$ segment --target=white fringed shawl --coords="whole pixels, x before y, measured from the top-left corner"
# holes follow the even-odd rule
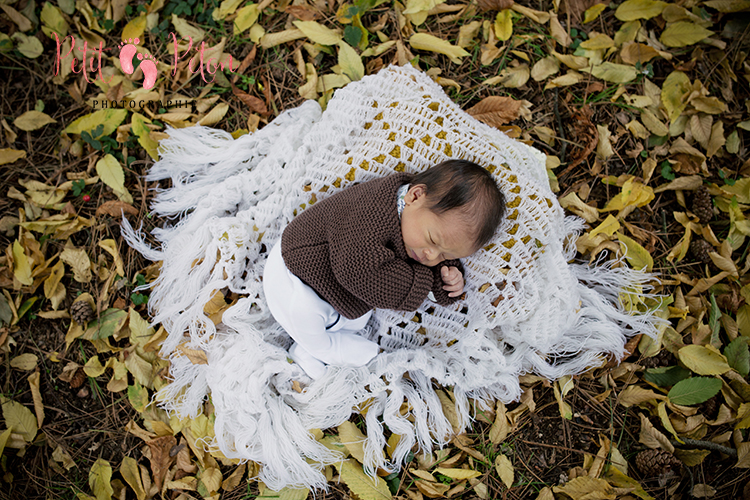
[[[415,445],[425,451],[446,443],[453,431],[432,383],[452,387],[461,428],[470,424],[469,397],[514,400],[520,397],[519,375],[530,372],[554,379],[599,365],[606,354],[621,358],[626,337],[635,333],[655,334],[654,315],[630,315],[619,303],[618,294],[641,287],[649,276],[629,269],[571,264],[581,220],[565,216],[548,184],[543,154],[474,119],[459,109],[430,78],[412,67],[390,67],[338,90],[324,113],[314,100],[283,113],[261,130],[234,140],[227,132],[201,127],[169,130],[169,138],[161,141],[162,157],[151,169],[147,180],[171,179],[173,187],[159,192],[152,208],[157,215],[180,218],[176,225],[153,231],[162,248],[153,250],[124,222],[124,232],[130,244],[150,259],[163,261],[160,277],[154,282],[149,304],[154,322],[163,324],[169,335],[160,353],[170,359],[173,381],[157,394],[162,406],[183,416],[195,416],[209,392],[215,409],[215,443],[226,456],[260,462],[260,479],[275,490],[288,486],[326,487],[321,469],[341,457],[316,441],[308,430],[335,427],[350,417],[355,405],[368,401],[366,465],[394,470]],[[448,158],[466,158],[490,169],[507,198],[507,216],[490,245],[465,260],[467,299],[445,309],[427,301],[416,314],[377,309],[363,335],[379,342],[384,351],[362,368],[330,368],[300,394],[292,389],[292,380],[307,380],[301,370],[286,359],[290,339],[274,321],[265,304],[261,278],[266,256],[288,222],[306,206],[347,186],[398,171],[417,172]],[[204,312],[204,307],[218,290],[242,295],[215,325]],[[386,429],[401,436],[391,463],[385,457]],[[182,348],[205,350],[209,364],[192,364]],[[403,402],[408,402],[408,414],[400,414]]]

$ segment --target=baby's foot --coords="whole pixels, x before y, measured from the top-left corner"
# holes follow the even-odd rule
[[[155,83],[157,75],[157,71],[156,62],[151,55],[139,53],[137,57],[142,61],[139,67],[143,70],[144,76],[143,88],[147,90],[152,88]]]
[[[119,54],[119,58],[122,69],[126,74],[132,74],[134,71],[134,67],[132,63],[132,60],[137,51],[136,45],[140,42],[139,37],[134,39],[128,39],[127,43],[123,41],[119,46],[120,49]]]
[[[314,380],[321,378],[326,373],[326,365],[321,361],[315,358],[295,342],[289,350],[289,354],[293,361],[297,363],[305,372],[308,376]]]

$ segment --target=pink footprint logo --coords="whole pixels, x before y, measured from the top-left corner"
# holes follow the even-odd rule
[[[133,56],[137,53],[137,49],[136,45],[140,42],[139,38],[134,38],[120,44],[119,58],[122,69],[127,74],[132,74],[135,70],[132,62]],[[143,88],[147,90],[153,88],[158,74],[156,62],[151,55],[138,53],[137,57],[141,62],[140,66],[144,74]]]

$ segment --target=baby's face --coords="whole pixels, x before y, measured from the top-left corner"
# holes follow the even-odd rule
[[[426,266],[434,266],[445,260],[464,258],[474,253],[473,235],[467,226],[464,217],[452,210],[438,216],[428,208],[426,193],[422,184],[410,187],[405,199],[406,203],[401,215],[401,229],[404,242],[409,257]]]

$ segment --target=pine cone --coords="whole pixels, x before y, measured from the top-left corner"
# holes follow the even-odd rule
[[[721,405],[720,393],[702,403],[699,410],[701,414],[702,414],[709,419],[714,420],[718,416],[718,412]]]
[[[681,466],[681,462],[673,455],[669,452],[657,449],[651,449],[640,452],[636,455],[635,462],[637,467],[645,477],[656,477],[667,473]]]
[[[70,307],[70,313],[73,319],[80,325],[82,325],[94,319],[96,316],[90,304],[85,300],[80,300],[73,303]]]
[[[655,356],[641,359],[638,363],[645,368],[654,368],[662,366],[668,366],[674,363],[674,357],[671,352],[663,348]]]
[[[690,246],[690,250],[693,255],[697,260],[702,262],[709,265],[712,261],[709,254],[710,252],[714,251],[712,246],[706,241],[702,239],[698,239],[691,242]]]
[[[701,223],[704,224],[708,223],[713,217],[713,205],[711,197],[708,190],[705,186],[701,186],[696,192],[693,197],[692,208],[692,212],[699,217]]]

